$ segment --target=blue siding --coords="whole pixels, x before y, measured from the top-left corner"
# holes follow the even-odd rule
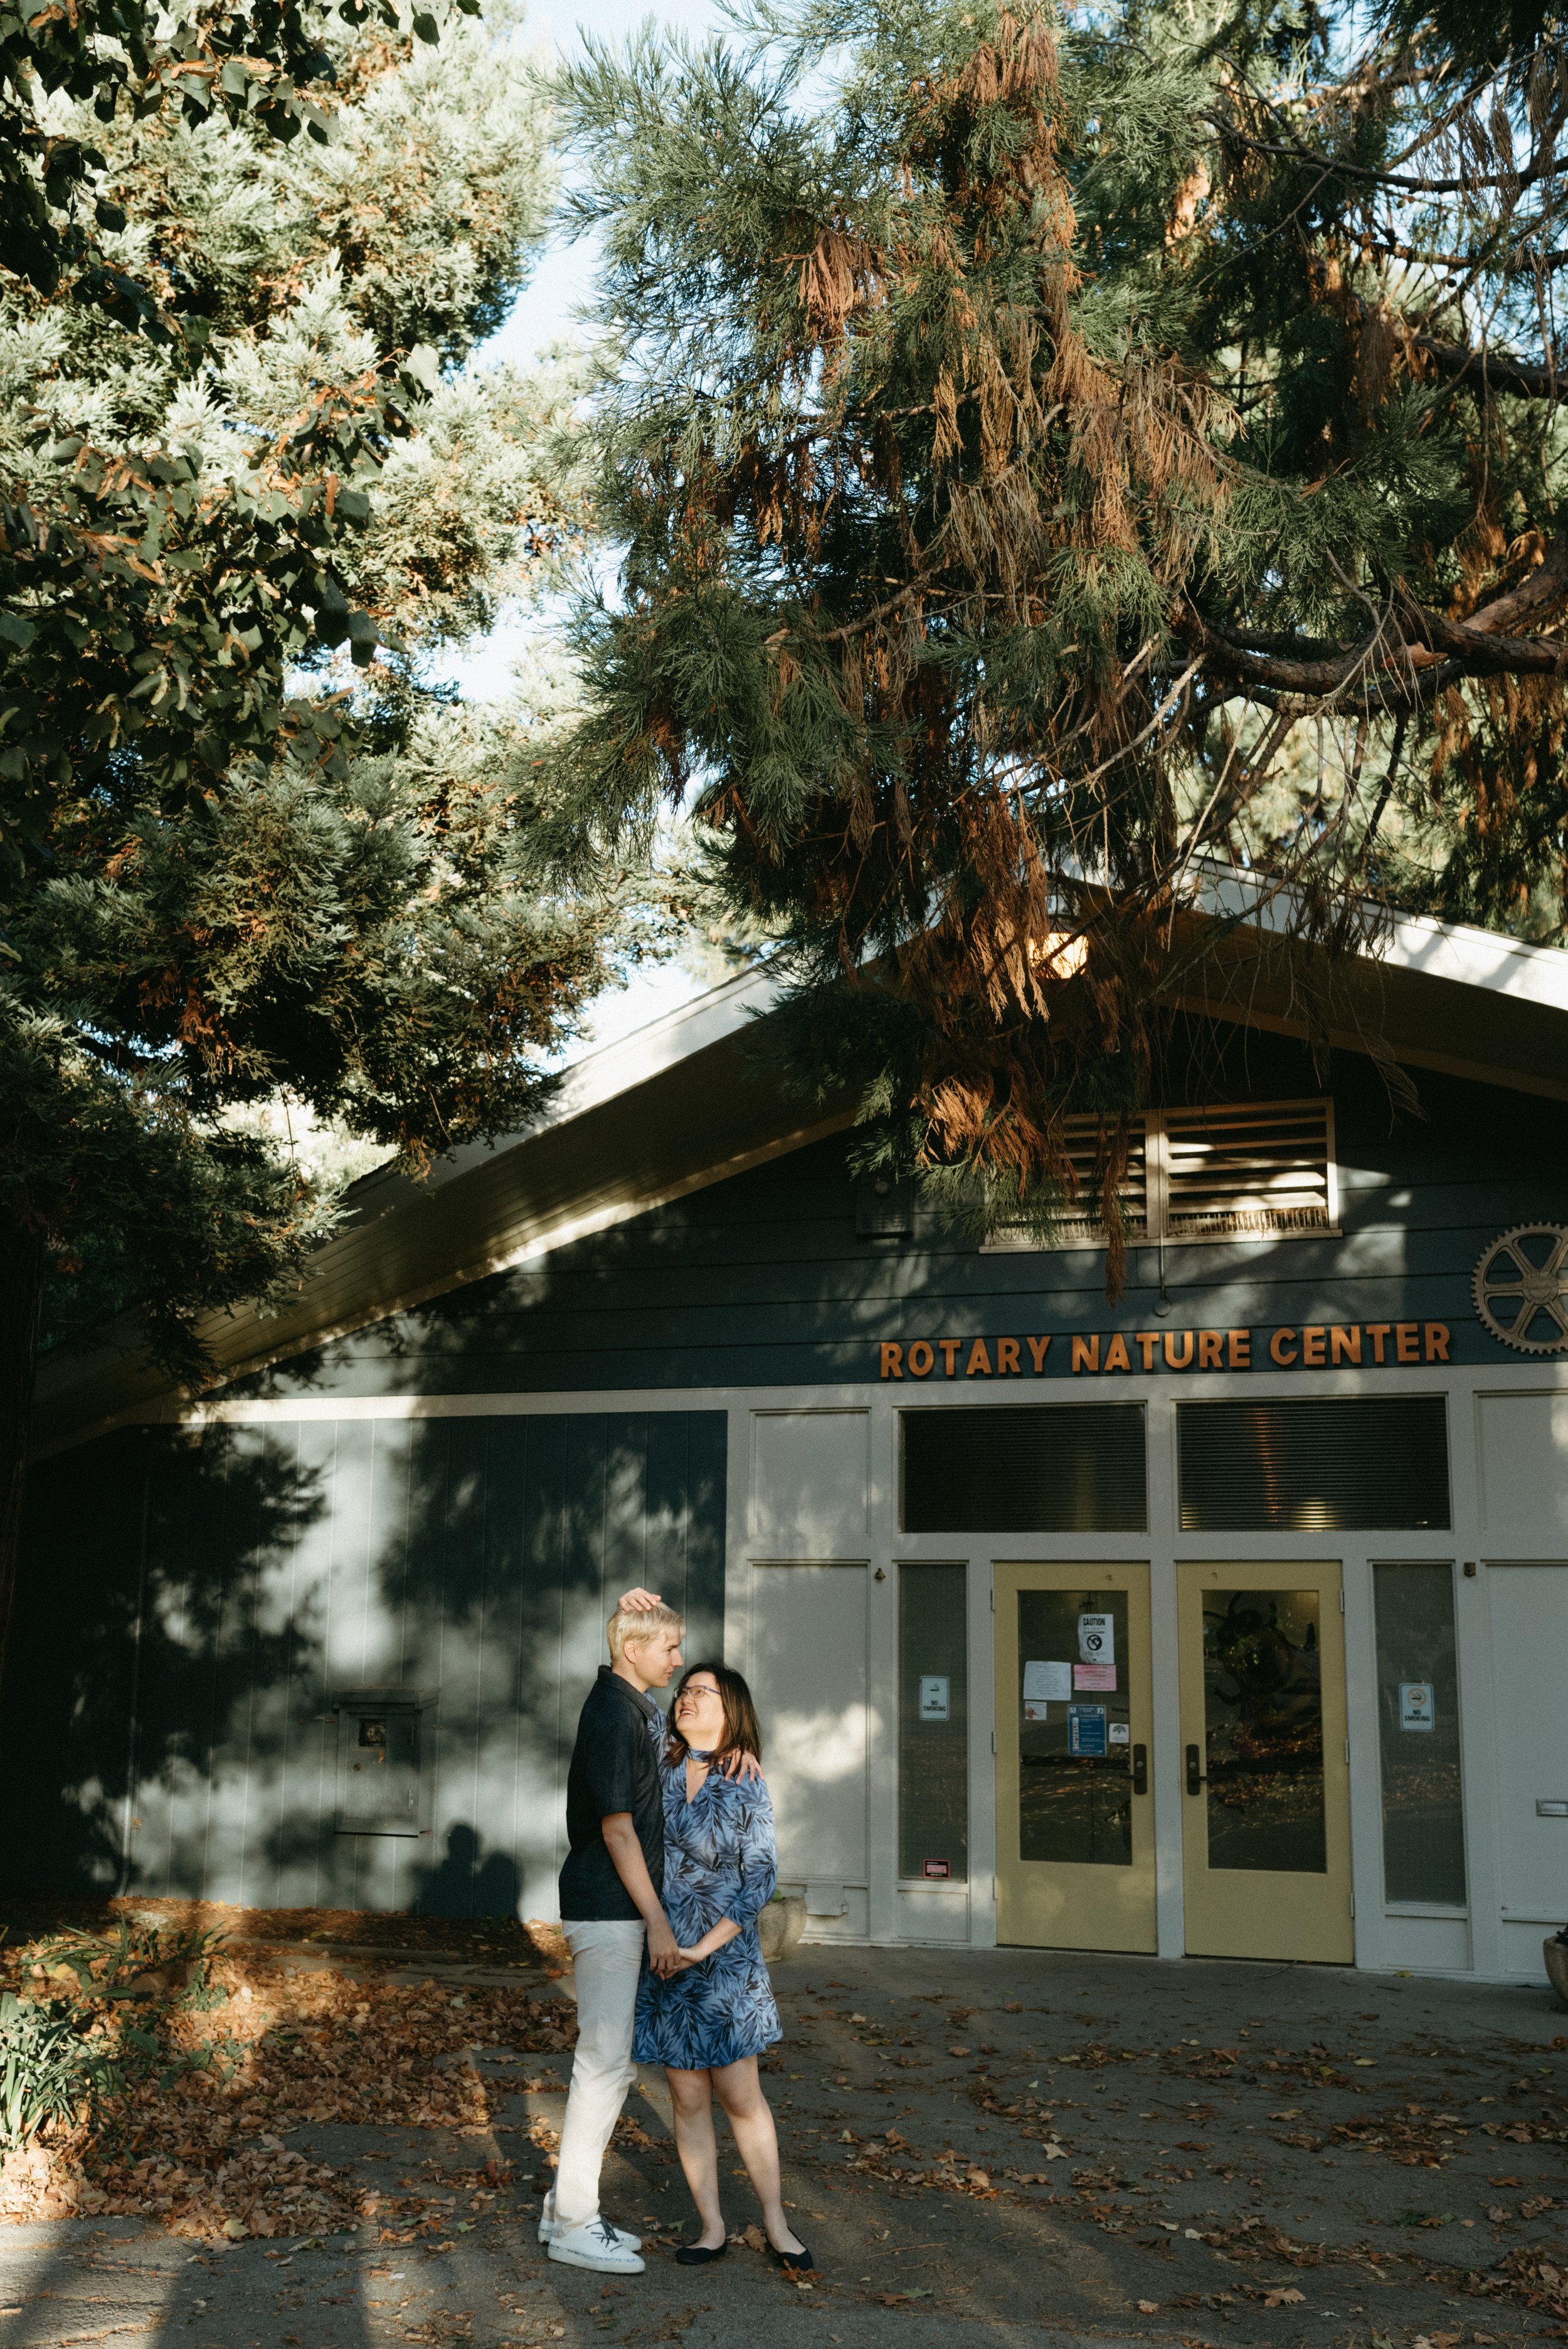
[[[1103,1259],[1095,1250],[986,1256],[929,1217],[906,1246],[857,1238],[842,1138],[815,1145],[293,1361],[232,1388],[234,1394],[516,1393],[831,1383],[876,1377],[878,1340],[1149,1327],[1159,1286],[1156,1250],[1132,1250],[1127,1295],[1113,1308],[1105,1300]],[[1343,1237],[1167,1249],[1170,1327],[1246,1327],[1263,1335],[1280,1324],[1438,1320],[1450,1325],[1455,1362],[1507,1359],[1472,1315],[1470,1277],[1482,1248],[1511,1223],[1568,1217],[1568,1113],[1559,1105],[1430,1075],[1419,1079],[1421,1114],[1395,1123],[1387,1094],[1368,1062],[1341,1055],[1334,1076]],[[1253,1035],[1228,1088],[1223,1067],[1187,1088],[1197,1097],[1292,1098],[1323,1090],[1296,1046]],[[1065,1337],[1047,1359],[1047,1377],[1068,1375]]]

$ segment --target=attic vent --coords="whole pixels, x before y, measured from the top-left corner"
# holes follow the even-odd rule
[[[1331,1144],[1329,1103],[1322,1100],[1164,1112],[1165,1234],[1168,1241],[1331,1231],[1336,1224],[1336,1185]]]
[[[1176,1244],[1336,1235],[1338,1202],[1331,1102],[1322,1099],[1152,1111],[1136,1126],[1123,1195],[1128,1236],[1132,1242]],[[1099,1119],[1088,1117],[1068,1121],[1068,1147],[1078,1178],[1078,1201],[1087,1208],[1097,1197],[1104,1144]],[[1106,1233],[1091,1211],[1061,1217],[1047,1246],[1064,1248],[1104,1246]],[[1037,1249],[1043,1243],[1026,1228],[1002,1228],[984,1244],[986,1251]]]
[[[1065,1121],[1066,1149],[1074,1171],[1077,1213],[1066,1213],[1056,1221],[1052,1241],[1044,1244],[1028,1227],[1000,1227],[982,1245],[985,1252],[1035,1250],[1046,1245],[1065,1248],[1104,1246],[1107,1236],[1097,1212],[1102,1186],[1102,1172],[1112,1127],[1097,1116],[1073,1116]],[[1155,1236],[1149,1232],[1148,1121],[1134,1120],[1130,1136],[1128,1164],[1120,1191],[1127,1238],[1139,1242]]]

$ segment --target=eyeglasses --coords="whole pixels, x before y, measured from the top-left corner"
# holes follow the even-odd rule
[[[718,1699],[721,1693],[715,1685],[705,1683],[688,1683],[681,1692],[677,1702],[684,1702],[690,1699],[707,1695]]]

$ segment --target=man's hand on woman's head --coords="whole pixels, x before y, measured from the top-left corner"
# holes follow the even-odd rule
[[[658,1594],[652,1593],[641,1586],[636,1586],[624,1593],[617,1602],[617,1611],[644,1612],[655,1609],[663,1603]]]

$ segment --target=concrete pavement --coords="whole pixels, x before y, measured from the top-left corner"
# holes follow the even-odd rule
[[[1542,1991],[1269,1965],[998,1952],[816,1948],[806,1949],[775,1975],[788,2039],[769,2073],[796,2224],[820,2262],[810,2290],[797,2289],[740,2240],[716,2270],[681,2270],[670,2254],[688,2215],[661,2075],[645,2075],[607,2169],[605,2208],[652,2238],[645,2276],[608,2282],[546,2261],[533,2227],[571,2057],[529,2058],[530,2092],[496,2088],[490,2130],[306,2127],[287,2142],[314,2159],[355,2165],[392,2199],[420,2181],[439,2225],[399,2220],[318,2242],[195,2244],[132,2220],[84,2220],[0,2229],[0,2348],[174,2341],[206,2349],[350,2349],[397,2342],[449,2349],[583,2349],[589,2342],[721,2349],[933,2349],[955,2338],[1004,2349],[1060,2349],[1067,2342],[1246,2344],[1248,2349],[1469,2348],[1568,2335],[1568,2023]],[[726,2176],[727,2213],[738,2234],[757,2216],[744,2176]],[[511,2189],[475,2190],[490,2157],[511,2166]],[[479,2049],[479,2069],[517,2075],[510,2051]]]

